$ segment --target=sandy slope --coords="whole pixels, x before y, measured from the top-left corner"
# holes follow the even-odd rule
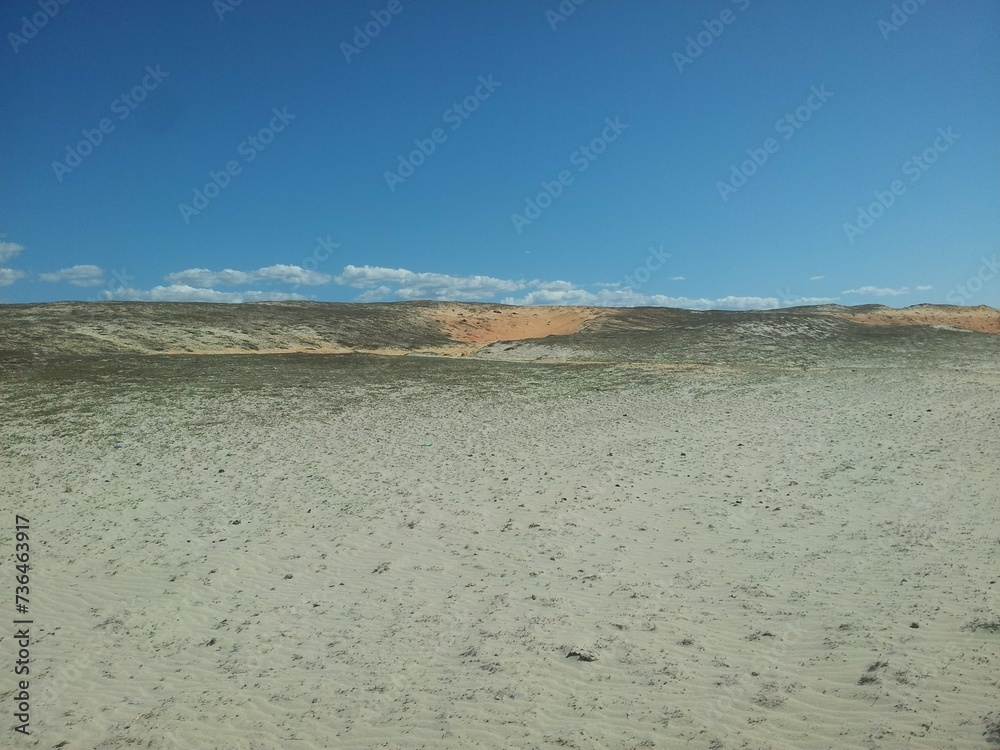
[[[447,303],[422,310],[424,315],[439,323],[453,340],[464,343],[483,345],[497,342],[540,338],[576,333],[590,320],[610,312],[606,309],[564,306],[554,307],[493,307],[476,304]]]
[[[48,305],[0,305],[0,372],[11,362],[66,355],[88,356],[114,354],[278,354],[301,353],[345,354],[363,352],[396,355],[417,353],[453,356],[473,355],[499,343],[546,339],[545,346],[559,345],[558,338],[581,334],[583,339],[571,345],[587,350],[589,342],[656,332],[668,337],[699,328],[711,329],[710,338],[731,337],[738,346],[755,346],[755,340],[793,328],[821,332],[842,319],[874,328],[908,326],[920,330],[933,326],[1000,334],[1000,312],[991,308],[920,305],[899,310],[874,305],[855,307],[829,306],[794,308],[787,310],[734,312],[698,312],[665,308],[603,308],[560,306],[519,307],[476,303],[420,302],[381,304],[284,302],[237,305],[194,303],[59,303]]]
[[[855,312],[849,310],[836,315],[855,322],[877,325],[919,325],[948,326],[960,329],[990,333],[1000,333],[1000,311],[986,306],[964,307],[941,305],[918,305],[907,308],[897,309],[880,307],[868,312]]]
[[[27,512],[36,531],[35,735],[17,746],[45,748],[733,748],[980,748],[998,690],[1000,612],[996,568],[1000,475],[995,458],[1000,428],[997,375],[923,370],[773,372],[516,366],[458,360],[433,366],[478,367],[460,388],[406,375],[367,385],[320,373],[284,389],[212,389],[208,379],[145,386],[49,384],[32,400],[4,389],[0,502],[7,513]]]

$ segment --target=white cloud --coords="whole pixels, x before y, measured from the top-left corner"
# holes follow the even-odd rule
[[[639,306],[670,307],[699,310],[728,310],[773,309],[786,306],[826,304],[836,300],[828,298],[802,298],[780,301],[774,297],[740,296],[732,295],[714,299],[702,298],[677,297],[659,294],[647,295],[631,289],[602,289],[596,293],[572,286],[568,288],[542,289],[532,291],[519,298],[507,297],[501,301],[505,304],[530,305],[579,305],[613,307],[635,307]]]
[[[728,296],[715,299],[680,297],[657,294],[645,294],[616,282],[593,284],[594,292],[564,280],[511,280],[482,276],[457,276],[433,273],[418,273],[404,269],[348,265],[335,280],[338,284],[366,290],[356,301],[365,302],[399,299],[467,300],[488,301],[503,293],[509,294],[500,301],[505,304],[528,305],[585,305],[615,307],[638,306],[665,306],[692,309],[772,309],[784,306],[827,304],[837,299],[813,297],[779,301],[776,297]],[[509,292],[526,292],[520,296],[512,296]]]
[[[839,301],[839,297],[796,297],[798,298],[784,299],[781,300],[781,307],[790,307],[833,304]]]
[[[44,282],[54,282],[67,281],[71,284],[82,287],[102,285],[104,272],[98,265],[77,265],[72,267],[62,269],[54,273],[44,273],[39,275],[39,279]]]
[[[864,286],[857,289],[843,290],[842,294],[856,294],[876,296],[891,296],[904,295],[909,293],[909,288],[903,287],[898,289],[886,288],[882,288],[871,286]]]
[[[810,281],[819,281],[825,279],[825,275],[814,275],[816,276],[811,276],[807,279]]]
[[[596,293],[572,286],[558,286],[547,284],[545,288],[529,292],[520,298],[508,297],[501,300],[504,304],[525,305],[585,305],[608,306],[629,306],[627,302],[616,303],[616,301],[632,298],[635,293],[627,289],[613,289],[605,288]]]
[[[384,301],[390,298],[392,293],[391,288],[383,285],[375,289],[369,289],[354,299],[355,302],[373,302]]]
[[[209,302],[234,303],[268,301],[301,300],[309,299],[303,295],[292,293],[255,291],[237,292],[222,292],[209,288],[200,288],[183,285],[173,284],[169,286],[157,286],[150,290],[142,290],[130,288],[121,288],[113,290],[106,290],[103,294],[103,298],[108,300],[178,302]]]
[[[555,292],[567,292],[575,290],[576,286],[572,283],[564,280],[543,281],[535,279],[529,282],[528,286],[544,291]]]
[[[16,281],[26,276],[26,272],[7,268],[0,268],[0,286],[8,286],[12,284]]]
[[[567,280],[510,280],[481,275],[465,276],[411,271],[407,269],[348,265],[339,276],[329,278],[339,285],[361,290],[357,302],[422,299],[468,301],[490,301],[505,293],[502,303],[521,305],[585,305],[615,307],[638,306],[674,307],[698,310],[728,310],[773,309],[785,306],[829,304],[838,298],[804,297],[793,299],[732,295],[715,298],[695,298],[643,293],[617,282],[591,285],[590,289],[579,287]],[[278,265],[247,272],[228,270],[215,272],[204,269],[191,269],[166,276],[169,286],[157,286],[149,290],[122,288],[103,292],[104,299],[164,301],[226,302],[231,303],[310,299],[300,294],[262,291],[222,292],[212,287],[218,284],[242,284],[252,280],[279,280],[298,283],[325,283],[317,280],[320,275],[298,267]]]
[[[438,300],[481,300],[505,292],[519,291],[525,287],[525,282],[500,279],[487,276],[458,276],[436,273],[417,273],[406,269],[347,265],[335,280],[337,284],[354,288],[372,290],[391,284],[395,286],[394,296],[401,300],[429,299]]]
[[[671,279],[669,280],[676,281],[681,281],[685,280],[685,276],[673,276],[669,278]]]
[[[919,291],[924,291],[931,290],[933,287],[930,285],[919,285],[915,288]]]
[[[228,285],[246,285],[264,281],[304,285],[317,285],[329,283],[332,279],[331,275],[291,265],[278,264],[251,271],[240,271],[229,269],[218,271],[196,268],[170,274],[163,279],[172,285],[193,285],[203,288]]]
[[[4,262],[14,257],[26,248],[25,247],[16,243],[0,241],[0,262]]]
[[[0,287],[12,285],[14,282],[27,276],[27,272],[13,269],[0,267]],[[1,263],[13,258],[26,248],[21,245],[16,243],[0,241],[0,263]]]

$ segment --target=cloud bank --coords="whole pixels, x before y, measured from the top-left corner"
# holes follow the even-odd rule
[[[177,284],[166,286],[157,286],[149,290],[142,290],[131,288],[121,288],[113,290],[105,290],[102,296],[107,300],[134,301],[238,303],[267,301],[308,300],[306,296],[293,293],[257,291],[233,292],[223,292],[208,288],[200,288]]]
[[[871,285],[853,289],[845,290],[841,294],[857,294],[875,296],[895,296],[904,295],[909,293],[908,287],[902,287],[898,289],[870,286]]]
[[[8,286],[20,279],[25,277],[26,273],[23,271],[6,268],[0,268],[0,286]]]
[[[24,246],[16,243],[0,241],[0,263],[4,262],[16,256],[26,248]]]
[[[170,274],[163,279],[170,284],[185,285],[192,285],[204,288],[218,286],[240,286],[263,282],[271,282],[304,285],[320,285],[329,283],[332,277],[328,274],[301,268],[300,266],[279,264],[250,271],[240,271],[229,269],[218,271],[196,268]]]
[[[579,286],[567,280],[507,279],[483,275],[467,276],[428,272],[418,272],[403,268],[346,265],[340,274],[333,275],[305,269],[299,266],[278,264],[249,271],[193,268],[169,274],[163,279],[168,283],[145,290],[127,287],[103,291],[103,299],[166,301],[226,302],[230,303],[314,299],[308,296],[288,291],[252,290],[224,292],[214,287],[265,283],[318,286],[329,284],[357,290],[356,302],[383,302],[425,299],[437,301],[492,301],[515,305],[577,305],[615,307],[672,307],[697,310],[764,310],[785,307],[838,303],[839,297],[806,296],[794,298],[776,296],[730,295],[718,297],[697,297],[647,293],[623,282],[603,283]],[[43,280],[66,280],[79,285],[92,285],[100,272],[98,266],[76,266],[52,274],[43,274]],[[892,296],[909,294],[908,286],[897,289],[868,285],[842,292],[846,295]],[[0,284],[11,283],[0,273]],[[682,281],[685,277],[675,276],[670,281]],[[820,281],[823,276],[813,276],[809,280]],[[931,287],[919,285],[918,290],[923,291]]]
[[[104,283],[104,271],[97,265],[77,265],[51,273],[43,273],[39,275],[39,279],[44,282],[56,282],[67,281],[73,285],[81,287],[97,286]]]

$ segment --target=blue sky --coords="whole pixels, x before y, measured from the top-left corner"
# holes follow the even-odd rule
[[[1000,305],[1000,138],[1000,5],[991,0],[874,2],[554,0],[477,3],[425,0],[358,1],[182,0],[170,3],[64,0],[9,0],[0,6],[0,88],[9,111],[0,123],[0,302],[115,299],[246,301],[270,299],[363,300],[454,299],[543,304],[665,305],[696,308],[758,308],[828,302],[901,306],[925,302]]]

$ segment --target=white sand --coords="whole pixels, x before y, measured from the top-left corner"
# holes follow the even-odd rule
[[[159,403],[111,390],[84,434],[17,415],[0,426],[3,518],[29,515],[35,541],[32,600],[34,618],[32,736],[4,746],[86,748],[935,748],[986,747],[986,718],[1000,694],[1000,632],[969,625],[998,621],[1000,377],[958,372],[655,373],[619,367],[609,391],[555,394],[541,385],[498,389],[490,402],[414,383],[338,410],[319,389],[272,395],[171,398]],[[8,722],[12,676],[6,667],[0,686]]]

